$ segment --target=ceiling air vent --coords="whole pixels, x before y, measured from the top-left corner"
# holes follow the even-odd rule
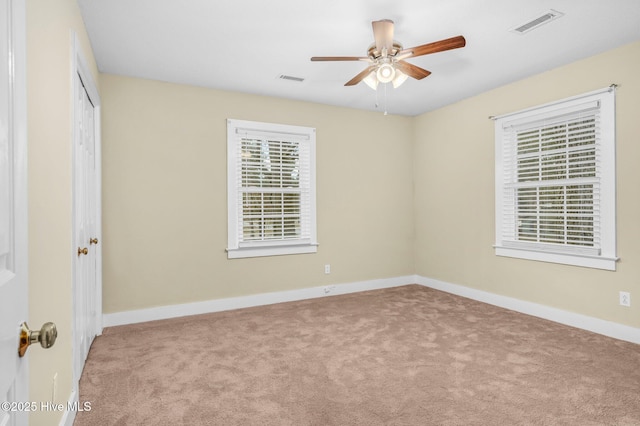
[[[286,75],[280,75],[279,78],[285,80],[293,81],[298,82],[303,82],[304,80],[304,78],[292,76]]]
[[[532,19],[527,22],[516,27],[510,30],[511,31],[520,34],[524,34],[545,24],[563,16],[564,14],[560,12],[551,9]]]

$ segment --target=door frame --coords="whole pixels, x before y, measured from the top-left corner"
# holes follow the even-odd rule
[[[94,107],[94,125],[96,176],[96,237],[100,242],[95,246],[96,252],[96,292],[95,297],[96,303],[95,322],[96,328],[92,331],[97,335],[102,334],[103,325],[102,302],[102,240],[101,165],[101,101],[97,87],[84,55],[81,44],[76,32],[72,30],[71,35],[72,64],[71,68],[72,150],[72,190],[74,207],[76,200],[76,150],[78,133],[77,129],[78,117],[84,111],[78,111],[77,105],[78,89],[77,80],[79,76]],[[78,359],[77,334],[75,317],[77,310],[76,290],[77,280],[75,264],[72,268],[72,278],[73,282],[72,289],[73,310],[72,331],[73,352],[72,363],[74,386],[71,401],[76,402],[80,396],[78,388],[80,378],[75,371],[82,371],[83,360]],[[72,254],[76,251],[75,231],[77,225],[74,208],[72,212]]]

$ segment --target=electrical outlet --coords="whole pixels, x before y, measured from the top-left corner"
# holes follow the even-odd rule
[[[329,264],[325,264],[324,267],[324,273],[326,274],[330,274],[331,272],[331,265]]]
[[[631,305],[631,300],[630,293],[621,291],[619,293],[619,304],[622,306],[630,307]]]

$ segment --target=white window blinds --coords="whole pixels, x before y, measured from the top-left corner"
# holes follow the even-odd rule
[[[236,257],[266,255],[315,251],[315,179],[314,167],[315,129],[233,120],[229,120],[228,136],[229,176],[229,257],[235,257],[234,250],[251,249]],[[286,248],[294,246],[291,250]]]
[[[615,232],[615,187],[615,174],[610,175],[615,166],[614,160],[613,123],[605,122],[612,119],[610,111],[603,111],[603,106],[614,106],[601,98],[610,92],[606,91],[599,94],[563,101],[525,112],[512,114],[496,120],[496,155],[501,157],[496,168],[496,248],[537,251],[596,258],[615,253],[615,245],[611,247]]]

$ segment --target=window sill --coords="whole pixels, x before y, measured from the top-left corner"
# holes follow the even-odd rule
[[[550,252],[499,246],[494,246],[496,255],[501,256],[515,258],[554,263],[606,270],[612,271],[616,271],[616,262],[620,259],[616,257],[595,256],[559,253],[552,253]]]
[[[262,247],[246,247],[242,248],[226,249],[228,259],[274,256],[286,255],[303,254],[316,253],[318,244],[305,244],[303,245],[282,245]]]

